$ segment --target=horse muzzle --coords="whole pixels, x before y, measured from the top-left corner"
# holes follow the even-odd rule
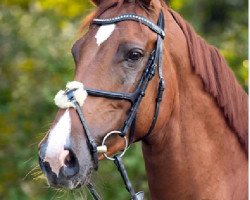
[[[46,156],[44,152],[45,152],[43,145],[41,145],[39,151],[39,164],[41,169],[46,176],[49,184],[50,186],[60,188],[67,188],[72,189],[77,187],[81,185],[79,179],[80,166],[77,158],[76,155],[72,149],[68,148],[63,149],[58,155],[58,153],[53,156]]]

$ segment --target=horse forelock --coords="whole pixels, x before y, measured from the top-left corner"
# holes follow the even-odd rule
[[[231,70],[228,66],[224,58],[220,54],[218,50],[214,47],[208,44],[199,36],[196,33],[190,25],[177,13],[170,9],[168,9],[177,23],[185,35],[189,51],[190,61],[195,73],[200,76],[203,82],[205,91],[206,91],[216,99],[217,103],[221,110],[230,128],[235,132],[238,139],[241,144],[246,152],[248,152],[248,97],[246,93],[239,84]]]

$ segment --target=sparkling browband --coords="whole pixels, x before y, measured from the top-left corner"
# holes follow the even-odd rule
[[[161,28],[145,18],[145,17],[132,14],[125,14],[113,18],[105,19],[94,19],[92,22],[92,24],[101,25],[106,25],[116,23],[123,21],[129,21],[127,20],[135,21],[139,22],[145,25],[158,34],[163,38],[165,37],[165,33]]]

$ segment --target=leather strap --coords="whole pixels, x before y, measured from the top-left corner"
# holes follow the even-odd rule
[[[114,162],[117,167],[117,168],[120,173],[127,190],[130,194],[131,200],[143,200],[144,193],[142,192],[135,193],[135,191],[133,187],[131,182],[130,181],[126,170],[122,160],[120,156],[114,156]]]
[[[88,190],[93,198],[95,200],[101,200],[101,198],[97,192],[94,187],[91,183],[88,183],[87,186]]]
[[[157,62],[158,60],[157,66],[158,64],[158,72],[159,82],[157,95],[156,100],[154,116],[150,127],[147,134],[144,136],[147,137],[151,133],[154,128],[158,117],[160,106],[160,104],[162,100],[163,93],[165,89],[165,84],[162,71],[162,61],[163,43],[163,39],[158,35],[156,48],[156,52],[161,52],[156,55],[158,57]],[[164,18],[162,10],[160,13],[160,16],[157,23],[158,26],[163,28],[164,31]]]
[[[86,140],[88,147],[92,156],[93,161],[94,165],[94,169],[97,170],[98,170],[98,158],[97,145],[95,141],[92,137],[89,130],[86,122],[83,116],[83,113],[79,104],[76,100],[73,93],[74,90],[68,90],[66,93],[68,100],[74,104],[76,110],[79,117],[81,123],[85,132]]]
[[[123,137],[128,133],[129,127],[131,130],[130,142],[133,142],[133,137],[135,129],[135,118],[137,111],[142,99],[145,95],[146,90],[150,80],[152,79],[155,74],[156,67],[158,69],[159,83],[155,109],[154,116],[149,130],[146,135],[149,135],[153,129],[157,120],[160,104],[162,97],[164,89],[164,82],[162,74],[162,45],[165,34],[163,30],[164,30],[164,17],[162,11],[161,12],[158,21],[156,25],[143,17],[132,14],[128,14],[109,19],[94,19],[92,24],[102,25],[116,23],[123,21],[131,20],[139,22],[147,26],[152,30],[158,34],[157,37],[156,46],[150,56],[141,78],[134,93],[125,93],[111,92],[99,90],[91,89],[86,89],[89,95],[114,99],[126,100],[130,101],[132,105],[126,121],[124,123],[120,136]],[[93,159],[95,171],[98,169],[98,158],[97,145],[94,139],[92,138],[86,122],[81,109],[73,94],[73,90],[68,90],[67,95],[68,99],[74,104],[80,120],[85,131],[86,138],[87,144],[91,153]]]
[[[159,112],[160,104],[162,100],[163,92],[165,88],[164,81],[162,73],[162,52],[163,40],[165,36],[164,29],[164,18],[162,10],[156,25],[145,18],[134,14],[127,14],[119,16],[114,18],[108,19],[94,19],[92,24],[100,25],[104,25],[116,23],[129,20],[136,21],[143,24],[148,27],[157,34],[156,46],[150,56],[141,78],[134,93],[127,93],[111,92],[99,90],[91,89],[86,89],[87,93],[92,96],[110,98],[110,99],[125,100],[131,102],[131,108],[126,121],[124,123],[120,136],[123,137],[128,133],[128,129],[130,128],[130,136],[129,141],[133,143],[133,139],[136,125],[136,115],[137,111],[142,99],[145,95],[146,90],[149,83],[155,74],[156,69],[158,70],[159,82],[157,93],[154,115],[150,128],[148,131],[147,136],[151,133],[155,126]],[[84,119],[82,111],[78,103],[75,99],[72,91],[68,91],[67,94],[68,99],[75,105],[76,110],[78,114],[83,127],[85,131],[87,143],[93,159],[95,169],[98,170],[98,159],[97,146],[94,140],[91,136],[85,120]],[[128,191],[130,192],[132,200],[143,200],[143,192],[135,193],[135,192],[128,177],[126,170],[120,157],[115,155],[115,163],[122,177]],[[88,184],[87,186],[94,199],[98,200],[101,199],[91,184]]]
[[[112,24],[124,21],[135,21],[143,24],[148,27],[154,32],[161,36],[163,38],[165,37],[165,33],[163,28],[161,27],[163,26],[156,25],[150,21],[146,18],[142,16],[133,14],[125,14],[113,18],[107,19],[94,19],[92,22],[92,24],[101,25],[105,25]]]
[[[155,74],[156,68],[158,69],[159,82],[154,114],[152,122],[150,127],[146,135],[146,136],[150,134],[154,128],[158,117],[160,105],[162,98],[163,92],[165,88],[164,83],[162,72],[162,52],[163,40],[165,36],[164,29],[164,16],[161,10],[157,25],[156,25],[148,20],[144,17],[133,14],[127,14],[112,18],[108,19],[94,19],[92,24],[100,25],[104,25],[116,23],[123,21],[133,20],[141,23],[147,26],[152,30],[157,33],[157,38],[155,50],[151,54],[147,63],[146,67],[138,84],[134,93],[125,93],[113,92],[91,89],[86,89],[89,95],[99,97],[103,97],[113,99],[122,100],[126,100],[131,102],[131,109],[128,115],[127,119],[124,123],[120,136],[123,137],[128,133],[130,127],[130,142],[133,142],[133,138],[135,126],[135,117],[139,106],[142,99],[145,95],[146,90],[150,80],[152,79]]]

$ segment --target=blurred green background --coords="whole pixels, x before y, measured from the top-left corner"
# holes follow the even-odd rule
[[[32,199],[36,200],[51,199],[80,199],[89,198],[86,191],[78,190],[74,192],[66,191],[59,191],[48,188],[45,180],[40,174],[37,161],[37,145],[48,129],[56,113],[57,109],[53,102],[54,95],[67,81],[72,80],[74,67],[73,60],[70,53],[71,46],[77,37],[77,32],[84,16],[93,10],[93,6],[88,0],[76,0],[72,1],[62,0],[1,0],[0,5],[0,200],[21,200]],[[248,86],[248,0],[172,0],[168,2],[171,7],[180,13],[195,27],[196,31],[212,44],[219,48],[234,71],[239,81],[247,92]],[[103,160],[99,174],[95,176],[97,187],[104,199],[112,199],[127,200],[128,196],[124,188],[120,177],[113,164]],[[132,180],[138,190],[148,191],[143,161],[139,144],[132,147],[126,157],[125,162]]]

